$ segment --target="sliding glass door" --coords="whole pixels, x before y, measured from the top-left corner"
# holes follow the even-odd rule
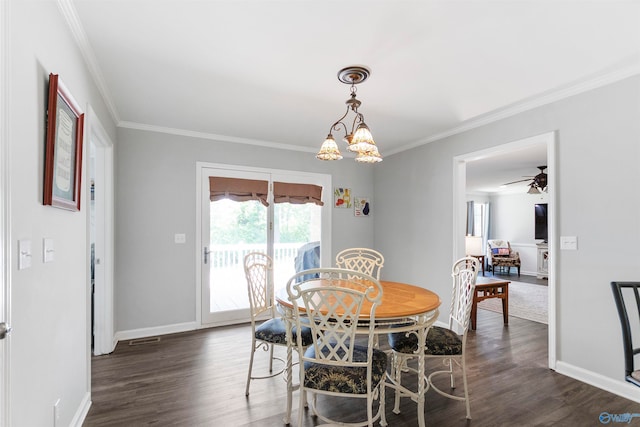
[[[314,261],[320,266],[320,258],[323,227],[323,215],[329,215],[331,210],[313,203],[301,202],[292,198],[274,196],[274,182],[277,191],[284,184],[317,184],[318,180],[330,188],[327,178],[319,180],[318,176],[295,173],[275,173],[250,170],[237,170],[210,168],[202,168],[200,175],[201,185],[201,305],[201,324],[206,325],[220,325],[244,322],[249,320],[249,306],[243,267],[244,256],[251,251],[266,252],[274,261],[274,287],[278,289],[285,286],[287,280],[297,269]],[[268,194],[264,197],[245,196],[248,192],[261,193],[261,189],[248,189],[252,184],[262,188],[264,182]],[[306,264],[302,262],[301,254],[311,250],[304,259]],[[238,193],[234,195],[234,185],[239,185]]]

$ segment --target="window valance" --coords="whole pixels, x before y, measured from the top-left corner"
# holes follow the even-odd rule
[[[240,202],[254,200],[260,201],[264,206],[268,206],[267,198],[268,192],[268,181],[254,180],[235,178],[209,177],[210,191],[210,201],[217,201],[227,198],[231,200]]]
[[[209,177],[210,191],[210,201],[216,201],[221,200],[226,198],[231,200],[240,202],[254,200],[260,201],[264,206],[268,206],[267,198],[268,192],[268,181],[235,178],[213,177]],[[313,203],[323,207],[322,196],[322,187],[316,185],[291,183],[273,182],[274,203],[283,203],[300,204]]]
[[[316,185],[306,184],[274,182],[274,203],[283,203],[287,202],[293,204],[300,204],[313,203],[319,206],[323,206],[322,197],[322,187]]]

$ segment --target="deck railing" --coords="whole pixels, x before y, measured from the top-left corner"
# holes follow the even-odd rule
[[[240,309],[248,307],[247,290],[243,267],[244,257],[249,253],[255,251],[266,251],[266,244],[238,244],[236,245],[212,245],[210,249],[211,260],[210,285],[210,308],[212,312]],[[295,261],[298,251],[306,242],[298,243],[278,244],[274,245],[274,285],[276,289],[284,286],[289,278],[295,273]]]
[[[213,268],[221,268],[230,267],[238,265],[242,265],[245,256],[249,253],[255,251],[266,251],[266,244],[235,244],[233,245],[211,245],[210,250],[211,260]],[[286,261],[295,259],[298,249],[307,242],[300,243],[274,244],[274,264],[279,264]]]

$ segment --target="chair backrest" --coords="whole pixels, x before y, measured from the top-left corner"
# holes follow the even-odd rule
[[[372,249],[364,248],[349,248],[338,253],[336,257],[336,265],[337,267],[356,271],[370,275],[380,281],[380,272],[384,263],[384,258],[382,254]]]
[[[498,239],[488,239],[487,242],[487,253],[490,255],[509,255],[511,252],[510,242],[506,240]],[[507,249],[502,253],[496,253],[495,249],[499,250],[502,249]]]
[[[640,354],[640,345],[634,349],[632,331],[640,330],[640,282],[611,282],[614,299],[621,323],[625,363],[625,376],[629,381],[629,377],[635,371],[634,366],[634,354]],[[637,385],[637,381],[632,381]]]
[[[248,295],[250,304],[251,318],[251,322],[254,323],[256,317],[268,311],[273,318],[275,314],[273,280],[273,263],[271,258],[263,252],[249,252],[244,259],[244,269],[247,282]]]
[[[371,366],[376,308],[381,302],[383,290],[378,280],[369,275],[351,270],[334,268],[318,268],[297,273],[287,282],[288,297],[293,306],[293,316],[298,330],[305,326],[312,328],[313,342],[315,357],[311,358],[303,355],[301,334],[297,334],[297,343],[301,355],[301,361],[310,361],[327,365],[350,366],[369,366],[368,375],[371,375]],[[363,327],[368,328],[368,353],[366,361],[354,360],[354,347],[356,343],[356,332]],[[299,275],[319,274],[319,278],[309,279],[297,283]],[[366,321],[363,325],[359,318],[366,313]]]
[[[470,321],[470,317],[478,272],[481,267],[477,258],[473,257],[465,257],[456,261],[452,267],[452,276],[453,286],[449,322],[449,328],[460,334],[467,332]]]

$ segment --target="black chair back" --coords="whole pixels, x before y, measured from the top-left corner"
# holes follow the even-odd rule
[[[637,386],[640,386],[640,367],[637,371],[634,366],[634,361],[635,355],[640,354],[640,346],[635,348],[633,342],[632,330],[640,330],[640,324],[640,282],[611,282],[614,298],[621,324],[624,350],[625,366],[625,380]],[[634,324],[634,328],[630,325]]]

